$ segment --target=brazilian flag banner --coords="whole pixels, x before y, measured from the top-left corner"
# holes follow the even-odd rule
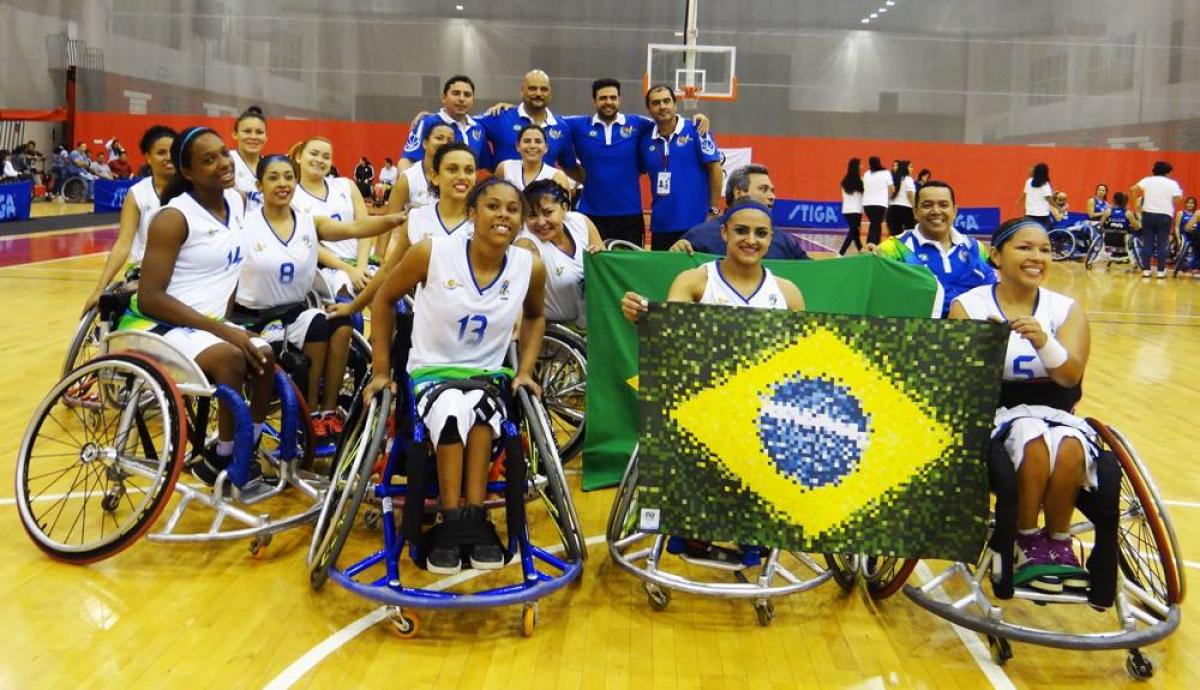
[[[588,324],[588,362],[585,439],[583,454],[583,489],[588,490],[617,485],[638,439],[638,413],[637,409],[638,343],[636,331],[621,315],[619,303],[626,290],[640,293],[652,302],[663,301],[674,278],[683,271],[715,259],[711,255],[670,252],[610,251],[584,255]],[[939,286],[928,270],[866,254],[832,260],[800,261],[770,260],[763,263],[777,275],[792,281],[801,289],[809,312],[904,317],[930,317]]]
[[[639,325],[640,376],[639,514],[643,529],[703,539],[772,546],[806,552],[863,553],[972,562],[984,542],[989,508],[985,456],[997,402],[1009,332],[1005,325],[986,322],[888,318],[792,312],[690,304],[654,305]]]

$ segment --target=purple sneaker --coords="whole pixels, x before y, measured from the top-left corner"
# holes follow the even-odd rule
[[[1017,551],[1017,567],[1022,567],[1026,565],[1048,565],[1054,563],[1049,546],[1049,539],[1040,531],[1030,535],[1018,534],[1016,539]]]
[[[1042,537],[1044,541],[1045,547],[1053,564],[1078,568],[1080,564],[1072,547],[1072,539],[1059,540],[1052,538],[1043,533]]]

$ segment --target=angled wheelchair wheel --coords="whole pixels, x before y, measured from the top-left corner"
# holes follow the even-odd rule
[[[1193,261],[1192,255],[1194,248],[1190,240],[1185,236],[1181,242],[1179,249],[1175,255],[1173,271],[1173,275],[1177,277],[1181,270],[1188,270],[1184,267],[1190,266]]]
[[[523,389],[518,392],[526,434],[530,440],[528,463],[532,472],[547,477],[546,488],[541,497],[559,532],[567,557],[572,560],[586,560],[587,554],[579,520],[557,450],[550,437],[550,426],[545,409]]]
[[[354,402],[360,395],[362,388],[371,377],[372,353],[369,342],[359,331],[353,330],[351,338],[349,355],[345,375],[338,396],[338,406],[347,417]]]
[[[1088,248],[1085,259],[1085,268],[1090,270],[1101,254],[1103,249],[1103,232],[1098,232],[1093,235]]]
[[[60,192],[67,202],[74,203],[81,203],[87,200],[87,181],[79,176],[74,176],[63,182]]]
[[[543,389],[542,399],[547,413],[560,459],[565,463],[577,455],[583,442],[586,401],[586,340],[579,334],[559,324],[548,324],[534,376]]]
[[[345,429],[344,441],[339,447],[335,460],[331,482],[315,528],[309,555],[310,584],[314,590],[319,590],[327,580],[329,568],[334,565],[351,531],[359,508],[366,493],[370,488],[370,480],[376,457],[382,452],[387,433],[387,421],[391,406],[391,393],[385,390],[382,395],[363,411],[355,410]]]
[[[38,547],[55,559],[77,564],[94,562],[119,553],[145,533],[168,502],[184,461],[186,430],[183,398],[156,362],[134,354],[102,356],[81,366],[57,383],[36,409],[22,441],[17,463],[16,496],[22,525]],[[95,405],[81,406],[72,402],[71,392],[82,387],[95,391]]]
[[[1129,256],[1130,263],[1134,266],[1140,269],[1145,269],[1149,266],[1142,266],[1142,241],[1140,235],[1135,233],[1129,233],[1127,243],[1127,252]]]
[[[1066,260],[1070,258],[1074,255],[1076,241],[1075,237],[1070,230],[1062,229],[1055,229],[1050,232],[1048,236],[1050,241],[1053,260],[1058,261]]]
[[[98,309],[94,307],[86,312],[79,323],[65,356],[61,374],[64,378],[80,365],[99,356],[102,334]],[[76,404],[96,406],[96,392],[86,387],[90,379],[81,382],[83,387],[77,387],[67,392],[67,401]]]
[[[628,241],[620,239],[612,238],[604,241],[603,243],[606,250],[626,251],[644,251],[643,247]]]
[[[1118,532],[1120,556],[1119,566],[1126,581],[1126,587],[1155,616],[1165,620],[1169,606],[1182,603],[1185,595],[1184,566],[1174,531],[1162,501],[1144,466],[1129,443],[1117,431],[1098,421],[1090,419],[1088,421],[1116,456],[1122,469]]]
[[[835,581],[843,591],[848,592],[852,591],[857,579],[857,562],[858,556],[851,554],[824,554],[824,560]]]
[[[904,559],[892,556],[874,556],[865,558],[862,569],[868,592],[872,599],[879,601],[889,598],[897,592],[904,586],[919,562],[917,559]]]

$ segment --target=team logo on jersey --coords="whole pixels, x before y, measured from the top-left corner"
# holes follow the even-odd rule
[[[628,137],[632,136],[633,132],[633,127],[630,125],[626,125],[620,128],[620,134],[624,137],[628,138]]]
[[[778,300],[778,295],[772,293],[768,298],[768,302],[773,308],[777,304]]]
[[[480,141],[481,137],[481,131],[478,129],[473,129],[471,132],[471,137],[476,141]]]
[[[562,133],[559,129],[555,128],[551,128],[547,130],[550,138],[556,140],[561,138]]]
[[[556,276],[562,276],[565,270],[565,266],[559,266],[555,268]]]
[[[714,140],[709,136],[705,135],[700,137],[700,147],[703,154],[710,155],[716,153],[716,145]]]
[[[454,279],[450,278],[445,281],[444,286],[446,289],[451,290],[456,289],[463,284],[458,282]]]
[[[588,136],[592,138],[597,138],[599,133],[595,130],[590,130]]]
[[[312,244],[312,239],[308,236],[304,236],[302,239],[302,243],[306,249],[311,248]]]
[[[422,126],[418,125],[412,129],[406,143],[404,150],[407,152],[415,152],[421,148],[421,134]]]
[[[207,230],[206,236],[210,238],[216,236],[220,232],[220,228],[212,227]]]
[[[651,144],[648,149],[648,151],[652,152],[656,151],[656,146],[653,144]]]
[[[255,242],[254,246],[255,250],[255,251],[260,252],[265,251],[266,247],[263,243],[259,242]]]
[[[513,125],[513,131],[520,131],[523,127],[523,125],[519,123],[517,123]]]
[[[960,261],[966,262],[968,259],[968,253],[967,248],[963,247],[959,249],[959,257]]]
[[[500,285],[499,294],[501,300],[507,300],[509,295],[509,280],[505,279]]]
[[[690,135],[684,134],[679,136],[676,140],[676,145],[681,147],[687,145],[690,140]]]

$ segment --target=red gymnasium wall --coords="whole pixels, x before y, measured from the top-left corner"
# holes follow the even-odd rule
[[[736,135],[718,133],[718,142],[725,147],[752,147],[754,160],[769,167],[780,198],[819,200],[839,199],[837,185],[851,156],[862,158],[864,170],[868,156],[877,155],[888,165],[893,158],[912,159],[917,169],[930,168],[936,177],[954,185],[960,206],[1000,206],[1002,218],[1021,212],[1015,205],[1032,164],[1044,161],[1051,167],[1052,186],[1069,194],[1071,208],[1079,210],[1098,182],[1108,183],[1111,192],[1124,190],[1149,173],[1154,160],[1169,159],[1186,195],[1200,195],[1200,153],[896,141]],[[360,155],[366,155],[378,169],[386,155],[396,160],[405,143],[409,128],[408,123],[394,123],[272,119],[268,123],[267,152],[281,152],[308,135],[323,135],[334,142],[335,163],[343,175],[351,176]],[[134,115],[122,113],[79,112],[75,131],[80,141],[120,139],[136,167],[143,163],[136,146],[144,129],[158,122],[179,129],[198,124],[210,126],[224,136],[232,131],[233,118],[173,115]]]

